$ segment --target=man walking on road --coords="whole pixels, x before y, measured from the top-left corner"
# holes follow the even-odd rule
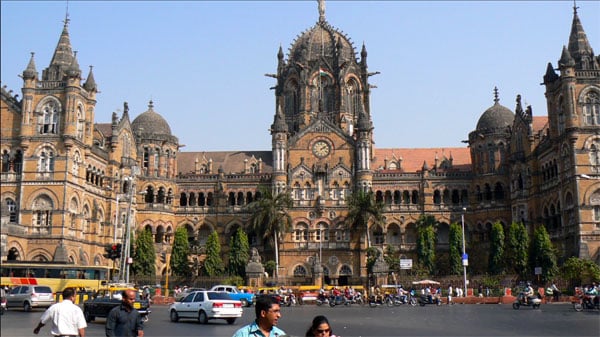
[[[267,295],[264,295],[257,298],[255,305],[256,320],[252,323],[240,328],[232,337],[281,337],[285,335],[285,332],[280,329],[276,326],[281,315],[280,305],[274,302],[271,297]]]
[[[42,327],[50,321],[52,322],[51,334],[56,337],[85,337],[85,329],[87,326],[83,313],[80,307],[74,303],[76,295],[75,289],[70,287],[64,289],[62,293],[63,301],[55,304],[48,308],[41,317],[38,325],[32,332],[37,335]]]
[[[127,289],[122,292],[122,304],[112,309],[109,314],[106,320],[105,331],[107,337],[143,337],[144,334],[142,320],[140,313],[133,307],[136,297],[136,291],[132,289]]]

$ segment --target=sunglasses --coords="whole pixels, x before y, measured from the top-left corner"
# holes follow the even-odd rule
[[[317,329],[317,331],[316,329],[317,333],[329,333],[330,331],[330,329]]]

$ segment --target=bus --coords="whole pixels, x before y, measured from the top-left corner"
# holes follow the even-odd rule
[[[20,285],[46,285],[51,287],[54,292],[60,292],[67,287],[73,287],[77,289],[83,289],[91,291],[95,291],[107,283],[109,278],[111,268],[107,266],[84,266],[68,263],[37,261],[16,261],[3,261],[0,265],[0,286],[7,286],[12,287]]]

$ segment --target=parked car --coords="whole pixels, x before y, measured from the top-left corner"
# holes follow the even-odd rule
[[[142,299],[138,290],[133,288],[125,287],[110,287],[106,289],[101,289],[95,294],[93,298],[84,302],[83,310],[86,321],[89,322],[93,321],[97,317],[107,317],[109,312],[115,307],[122,303],[122,291],[128,289],[134,289],[136,294],[136,299],[133,305],[140,313],[144,321],[146,321],[150,312],[150,304],[148,299]]]
[[[216,285],[209,289],[211,291],[223,291],[228,293],[233,300],[237,300],[241,301],[243,306],[248,307],[253,304],[255,295],[252,293],[248,293],[240,291],[236,286],[230,285]]]
[[[196,291],[189,294],[180,301],[170,305],[169,309],[170,321],[177,322],[181,319],[186,318],[197,319],[199,323],[204,324],[213,319],[222,319],[226,320],[228,324],[234,324],[237,318],[241,317],[243,312],[241,301],[231,299],[230,295],[226,292],[206,291]]]
[[[6,297],[6,303],[7,307],[22,307],[24,311],[30,311],[34,308],[47,308],[55,303],[55,296],[50,286],[38,285],[20,285],[22,286],[17,286],[10,290]]]

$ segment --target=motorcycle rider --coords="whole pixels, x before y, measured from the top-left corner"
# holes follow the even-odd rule
[[[397,293],[402,303],[407,303],[407,296],[408,292],[405,290],[404,290],[402,285],[400,284],[397,289]]]
[[[523,292],[524,296],[524,301],[526,305],[529,303],[529,298],[534,296],[534,290],[530,282],[527,282],[527,285]]]

